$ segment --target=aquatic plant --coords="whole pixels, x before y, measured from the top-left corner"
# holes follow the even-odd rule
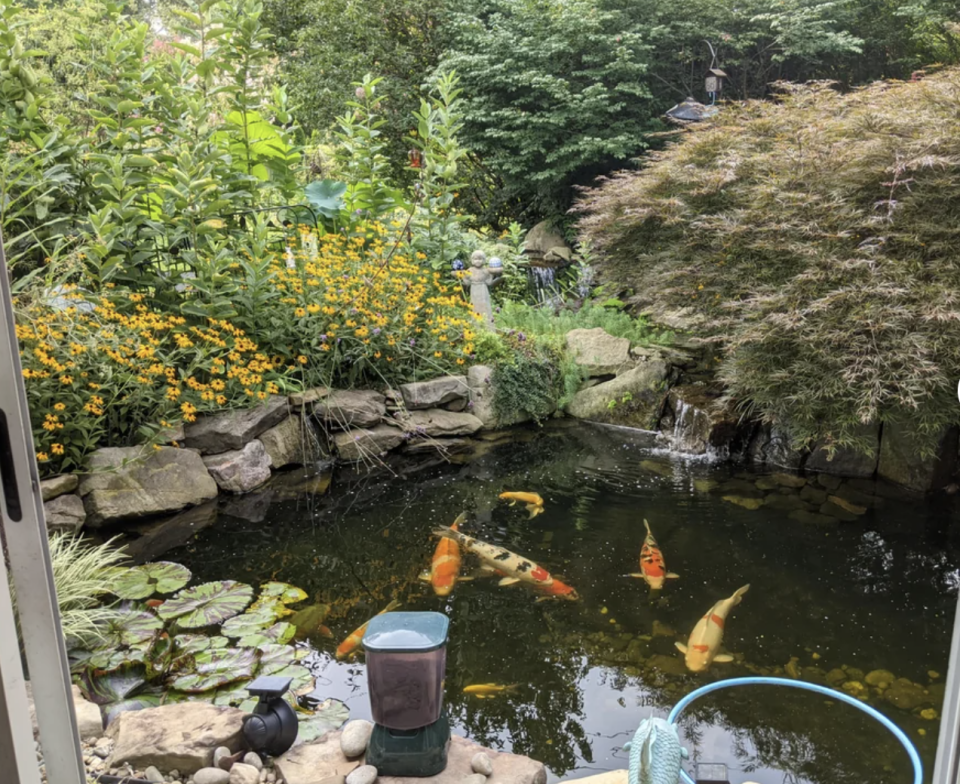
[[[933,451],[945,426],[957,423],[955,388],[960,374],[960,341],[949,327],[960,319],[956,303],[960,290],[960,239],[953,218],[960,195],[956,172],[960,155],[960,123],[953,108],[960,99],[960,70],[953,68],[906,83],[879,83],[845,94],[826,84],[782,85],[778,100],[727,106],[711,121],[646,159],[642,170],[622,172],[588,194],[582,205],[582,231],[597,251],[597,268],[605,280],[637,291],[637,305],[689,313],[691,328],[726,345],[718,373],[747,412],[786,426],[799,445],[823,439],[828,446],[865,446],[862,424],[881,420],[905,425],[920,453]]]

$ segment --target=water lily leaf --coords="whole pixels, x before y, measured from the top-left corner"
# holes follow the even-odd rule
[[[258,702],[257,698],[251,697],[247,688],[251,681],[245,680],[239,682],[227,685],[217,690],[213,699],[213,704],[219,706],[229,706],[240,707],[247,712],[251,712]]]
[[[276,618],[292,615],[294,611],[286,607],[279,597],[268,597],[260,596],[246,612],[253,613],[262,611],[273,613]]]
[[[211,638],[205,635],[197,634],[180,635],[176,638],[175,642],[177,649],[186,654],[198,653],[208,649],[211,643]]]
[[[195,672],[176,677],[170,684],[172,688],[191,693],[197,693],[220,687],[234,682],[252,677],[257,664],[257,656],[255,651],[246,649],[222,649],[203,651],[195,655]]]
[[[279,669],[272,673],[272,676],[292,679],[289,689],[291,694],[295,694],[299,692],[311,692],[315,687],[315,677],[302,664],[291,664],[283,668]]]
[[[147,657],[147,650],[142,648],[135,649],[128,648],[119,650],[112,650],[102,649],[93,653],[86,663],[87,667],[97,670],[107,672],[113,671],[131,664],[143,664]]]
[[[103,706],[102,710],[104,725],[108,726],[120,713],[130,711],[141,710],[147,708],[157,707],[161,705],[161,699],[159,695],[143,694],[128,699],[122,700]]]
[[[220,623],[242,612],[250,602],[253,596],[253,590],[251,586],[233,581],[217,581],[206,583],[184,590],[158,608],[158,614],[165,620],[176,618],[180,626],[186,628],[196,628]]]
[[[307,594],[301,589],[289,584],[280,582],[269,582],[261,585],[261,597],[265,598],[274,597],[278,598],[283,604],[292,604],[303,601],[308,598]]]
[[[243,648],[258,648],[273,643],[283,644],[291,640],[296,632],[296,627],[289,623],[285,622],[279,622],[268,628],[240,638],[237,645]]]
[[[158,562],[127,568],[114,582],[114,592],[120,599],[135,600],[147,599],[155,593],[168,594],[183,588],[192,578],[192,573],[184,566],[170,562]]]
[[[128,608],[121,608],[112,616],[104,622],[100,629],[102,637],[98,645],[98,650],[109,650],[114,651],[127,648],[139,648],[146,649],[150,642],[163,627],[163,622],[153,614]]]
[[[284,668],[305,658],[309,655],[310,651],[305,648],[296,648],[290,645],[274,644],[267,644],[260,647],[260,669],[257,675],[273,675]]]
[[[90,669],[85,672],[82,679],[85,693],[89,700],[99,705],[106,705],[124,700],[132,695],[147,682],[144,668],[140,665],[134,664],[109,672]]]
[[[236,616],[225,621],[221,628],[221,634],[227,637],[234,638],[255,634],[269,627],[276,622],[277,616],[269,608],[261,608],[255,612],[251,607],[251,611]]]
[[[310,714],[298,712],[299,721],[297,743],[310,743],[328,732],[338,730],[349,718],[349,710],[344,703],[333,698],[329,698],[320,704],[315,711]]]

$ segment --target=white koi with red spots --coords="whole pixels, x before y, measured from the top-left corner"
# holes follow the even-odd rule
[[[578,594],[574,589],[551,576],[548,571],[534,562],[501,547],[484,542],[447,527],[441,527],[434,530],[434,534],[455,540],[463,550],[475,554],[486,565],[501,572],[505,575],[499,584],[505,586],[521,583],[527,584],[543,597],[552,597],[568,600],[578,600]]]
[[[702,672],[708,669],[713,662],[724,663],[733,661],[733,657],[728,654],[719,654],[724,632],[725,622],[732,609],[740,603],[744,594],[749,590],[749,583],[739,589],[730,597],[717,602],[699,621],[692,632],[686,645],[677,641],[676,646],[685,656],[685,662],[688,669],[693,672]]]

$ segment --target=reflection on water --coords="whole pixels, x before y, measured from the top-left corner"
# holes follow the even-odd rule
[[[741,469],[678,460],[650,471],[651,445],[632,440],[624,432],[580,426],[544,429],[523,441],[485,442],[470,461],[403,474],[338,475],[328,495],[273,502],[248,519],[227,514],[163,557],[184,562],[203,579],[282,580],[296,584],[333,609],[325,621],[334,638],[312,635],[312,665],[326,694],[347,701],[355,718],[370,716],[363,663],[336,662],[331,655],[337,643],[396,596],[407,610],[440,610],[451,618],[445,704],[457,731],[487,745],[529,755],[546,763],[554,779],[625,767],[626,754],[618,750],[646,715],[665,715],[682,695],[713,679],[779,671],[793,658],[803,677],[820,682],[846,665],[850,681],[881,668],[909,680],[921,704],[901,711],[873,694],[870,702],[886,712],[915,740],[928,767],[932,763],[939,723],[919,717],[920,708],[940,707],[960,559],[955,507],[889,500],[857,521],[835,530],[803,526],[780,511],[740,509],[703,490],[705,479],[728,479]],[[908,781],[909,763],[886,731],[851,708],[810,693],[755,687],[714,694],[693,705],[682,726],[694,760],[727,763],[736,782],[834,784]],[[449,524],[463,509],[471,513],[464,531],[532,558],[579,591],[580,603],[537,602],[523,587],[498,588],[496,580],[480,579],[458,585],[450,596],[440,600],[419,579],[437,543],[428,533],[436,524]],[[684,639],[710,605],[748,581],[753,587],[728,620],[724,645],[742,659],[697,677],[686,673],[673,642]],[[643,582],[623,576],[636,570],[645,517],[651,522],[670,569],[680,574],[652,604]],[[531,521],[521,506],[511,508],[496,499],[505,489],[540,492],[547,511]],[[518,685],[517,691],[481,700],[461,692],[466,685],[489,682]]]

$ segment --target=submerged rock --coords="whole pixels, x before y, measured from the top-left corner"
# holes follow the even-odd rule
[[[787,495],[776,493],[765,496],[763,503],[764,507],[783,511],[810,510],[810,506],[797,495],[793,494]]]
[[[732,495],[725,495],[721,497],[723,500],[749,510],[756,510],[765,504],[763,498],[754,498]]]
[[[214,499],[217,495],[217,484],[208,472],[197,452],[171,447],[145,451],[139,447],[118,448],[102,448],[91,454],[88,460],[89,473],[80,481],[79,491],[84,503],[89,528],[123,520],[179,511],[185,507]]]
[[[840,523],[837,518],[820,513],[803,510],[797,510],[788,514],[789,519],[806,524],[824,527],[835,527]]]
[[[248,492],[260,486],[270,479],[271,460],[262,442],[254,438],[241,449],[214,455],[208,455],[203,458],[203,463],[220,488],[226,492],[238,494]]]
[[[598,326],[592,329],[575,329],[568,332],[565,338],[568,353],[589,378],[616,374],[631,364],[630,343],[628,339],[614,337]]]
[[[883,699],[901,710],[911,711],[923,705],[931,702],[929,695],[924,693],[924,688],[906,679],[902,678],[893,682],[883,695]]]
[[[781,486],[791,488],[798,489],[807,484],[806,478],[792,474],[780,473],[771,474],[771,478]]]
[[[204,454],[213,454],[242,449],[249,442],[268,429],[274,426],[286,417],[288,409],[286,396],[271,396],[261,405],[248,409],[237,409],[198,417],[197,422],[186,424],[184,432],[184,443],[186,447],[199,450]]]
[[[874,670],[867,674],[864,680],[868,685],[884,689],[888,688],[896,679],[895,675],[891,672],[884,670]]]
[[[858,516],[848,511],[844,508],[828,500],[819,507],[820,514],[829,516],[845,522],[852,522],[856,520]]]
[[[828,495],[826,491],[813,486],[812,484],[806,484],[801,490],[799,494],[800,499],[814,505],[819,506],[827,501]]]

